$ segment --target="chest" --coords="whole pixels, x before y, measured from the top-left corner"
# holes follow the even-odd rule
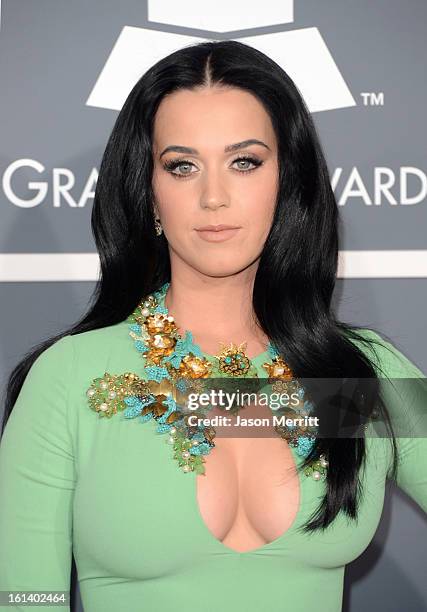
[[[357,557],[369,543],[377,527],[383,506],[384,490],[384,469],[370,458],[364,483],[365,493],[361,500],[359,520],[356,524],[340,514],[326,531],[305,536],[299,529],[313,514],[324,496],[324,485],[296,472],[297,455],[281,438],[271,435],[233,438],[217,435],[214,448],[205,458],[205,476],[182,472],[173,458],[173,450],[166,442],[167,435],[157,433],[155,421],[144,422],[118,418],[99,420],[96,414],[82,411],[78,429],[75,437],[77,480],[73,504],[73,545],[81,579],[97,576],[118,576],[132,579],[153,578],[192,566],[244,555],[245,559],[275,558],[282,563],[306,563],[311,566],[336,567]]]
[[[246,438],[241,427],[239,437],[221,436],[221,427],[215,439],[215,448],[206,456],[205,474],[196,476],[196,492],[197,506],[202,520],[215,538],[236,551],[247,551],[271,542],[284,535],[296,518],[300,504],[300,483],[292,452],[286,442],[279,437],[271,427],[247,429]],[[236,426],[237,417],[231,417],[230,429]],[[249,419],[251,414],[246,413],[245,417]]]

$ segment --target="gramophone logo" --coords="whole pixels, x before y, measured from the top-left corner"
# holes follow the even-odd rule
[[[260,3],[251,3],[241,0],[219,0],[203,3],[203,11],[199,0],[186,0],[183,4],[172,0],[152,1],[148,0],[147,27],[125,26],[120,33],[102,70],[86,102],[90,106],[115,110],[120,110],[131,89],[142,74],[161,58],[182,47],[199,41],[225,39],[238,40],[252,46],[265,53],[285,69],[298,87],[310,111],[314,112],[356,106],[355,101],[318,29],[314,27],[290,30],[288,26],[294,21],[294,0],[264,0]],[[258,33],[247,36],[245,32],[254,30]]]

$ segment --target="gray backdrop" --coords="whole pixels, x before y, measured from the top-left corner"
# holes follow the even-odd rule
[[[426,181],[426,86],[425,71],[427,8],[426,0],[384,0],[355,2],[336,0],[265,0],[261,3],[222,0],[204,4],[191,0],[185,2],[134,0],[72,0],[3,0],[1,7],[0,40],[1,127],[0,152],[1,189],[0,262],[1,319],[0,371],[2,388],[9,370],[31,345],[73,323],[83,313],[97,274],[97,256],[89,227],[95,184],[101,156],[117,113],[137,77],[157,59],[197,39],[238,38],[266,52],[289,72],[304,96],[316,122],[325,151],[342,218],[341,258],[335,300],[341,320],[375,327],[389,335],[400,349],[427,373],[425,309],[427,293]],[[368,549],[346,569],[344,611],[363,610],[420,612],[427,609],[425,516],[416,505],[390,483],[381,523]],[[73,590],[77,610],[82,610],[73,565]]]

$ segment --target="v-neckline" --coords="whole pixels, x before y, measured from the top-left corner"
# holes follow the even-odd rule
[[[194,524],[198,524],[208,540],[221,552],[234,556],[248,556],[252,554],[262,554],[278,547],[283,542],[287,540],[296,530],[301,518],[304,507],[305,499],[305,484],[308,479],[303,478],[304,472],[299,470],[302,458],[297,453],[295,448],[289,445],[289,448],[294,459],[294,468],[297,472],[299,487],[299,499],[298,508],[293,520],[289,527],[279,536],[273,540],[255,548],[245,551],[241,551],[231,548],[215,537],[206,524],[201,513],[197,497],[197,478],[199,475],[195,472],[190,472],[192,475],[191,488],[192,492],[191,499],[191,507],[192,513],[195,517]]]
[[[197,497],[197,479],[199,475],[196,471],[191,471],[185,474],[185,477],[191,479],[191,509],[194,520],[192,523],[200,526],[200,530],[204,533],[206,537],[218,551],[229,555],[242,557],[254,554],[262,554],[275,548],[288,539],[296,530],[299,523],[304,506],[304,492],[307,479],[303,478],[304,473],[299,469],[302,458],[291,445],[288,445],[294,460],[294,468],[297,472],[299,493],[299,499],[297,511],[289,527],[278,537],[273,540],[255,548],[245,551],[239,551],[231,548],[215,537],[206,524],[201,513]],[[262,370],[262,366],[264,362],[272,362],[272,357],[269,344],[266,350],[249,359],[257,371],[260,378],[268,378]],[[167,288],[163,286],[159,296],[159,304],[170,314],[165,302],[165,296]],[[197,343],[194,344],[208,361],[213,362],[218,358],[214,355],[203,351]]]

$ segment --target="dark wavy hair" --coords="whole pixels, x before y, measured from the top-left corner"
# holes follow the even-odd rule
[[[351,325],[336,320],[331,304],[336,278],[338,255],[338,209],[331,185],[327,166],[311,115],[297,87],[285,71],[265,54],[241,42],[228,40],[197,43],[175,51],[151,67],[136,83],[119,113],[104,152],[96,187],[91,224],[100,259],[101,274],[89,301],[87,313],[72,327],[32,348],[12,371],[7,385],[2,434],[29,369],[40,354],[60,338],[116,324],[128,317],[144,297],[170,279],[170,260],[165,234],[156,237],[153,214],[152,170],[152,134],[156,111],[165,95],[178,90],[218,86],[237,88],[250,92],[263,104],[272,122],[278,142],[279,182],[274,218],[260,258],[253,289],[253,309],[260,326],[289,365],[297,378],[354,378],[378,380],[375,365],[353,340],[372,345],[377,341],[363,336],[360,326]],[[365,437],[341,438],[318,437],[302,469],[321,453],[326,453],[331,468],[327,470],[327,491],[314,515],[304,528],[307,532],[326,528],[341,510],[356,520],[361,488],[360,470],[366,457]],[[396,474],[397,448],[388,412],[380,397],[378,385],[371,394],[372,406],[379,405],[390,428],[393,445],[392,478]]]

